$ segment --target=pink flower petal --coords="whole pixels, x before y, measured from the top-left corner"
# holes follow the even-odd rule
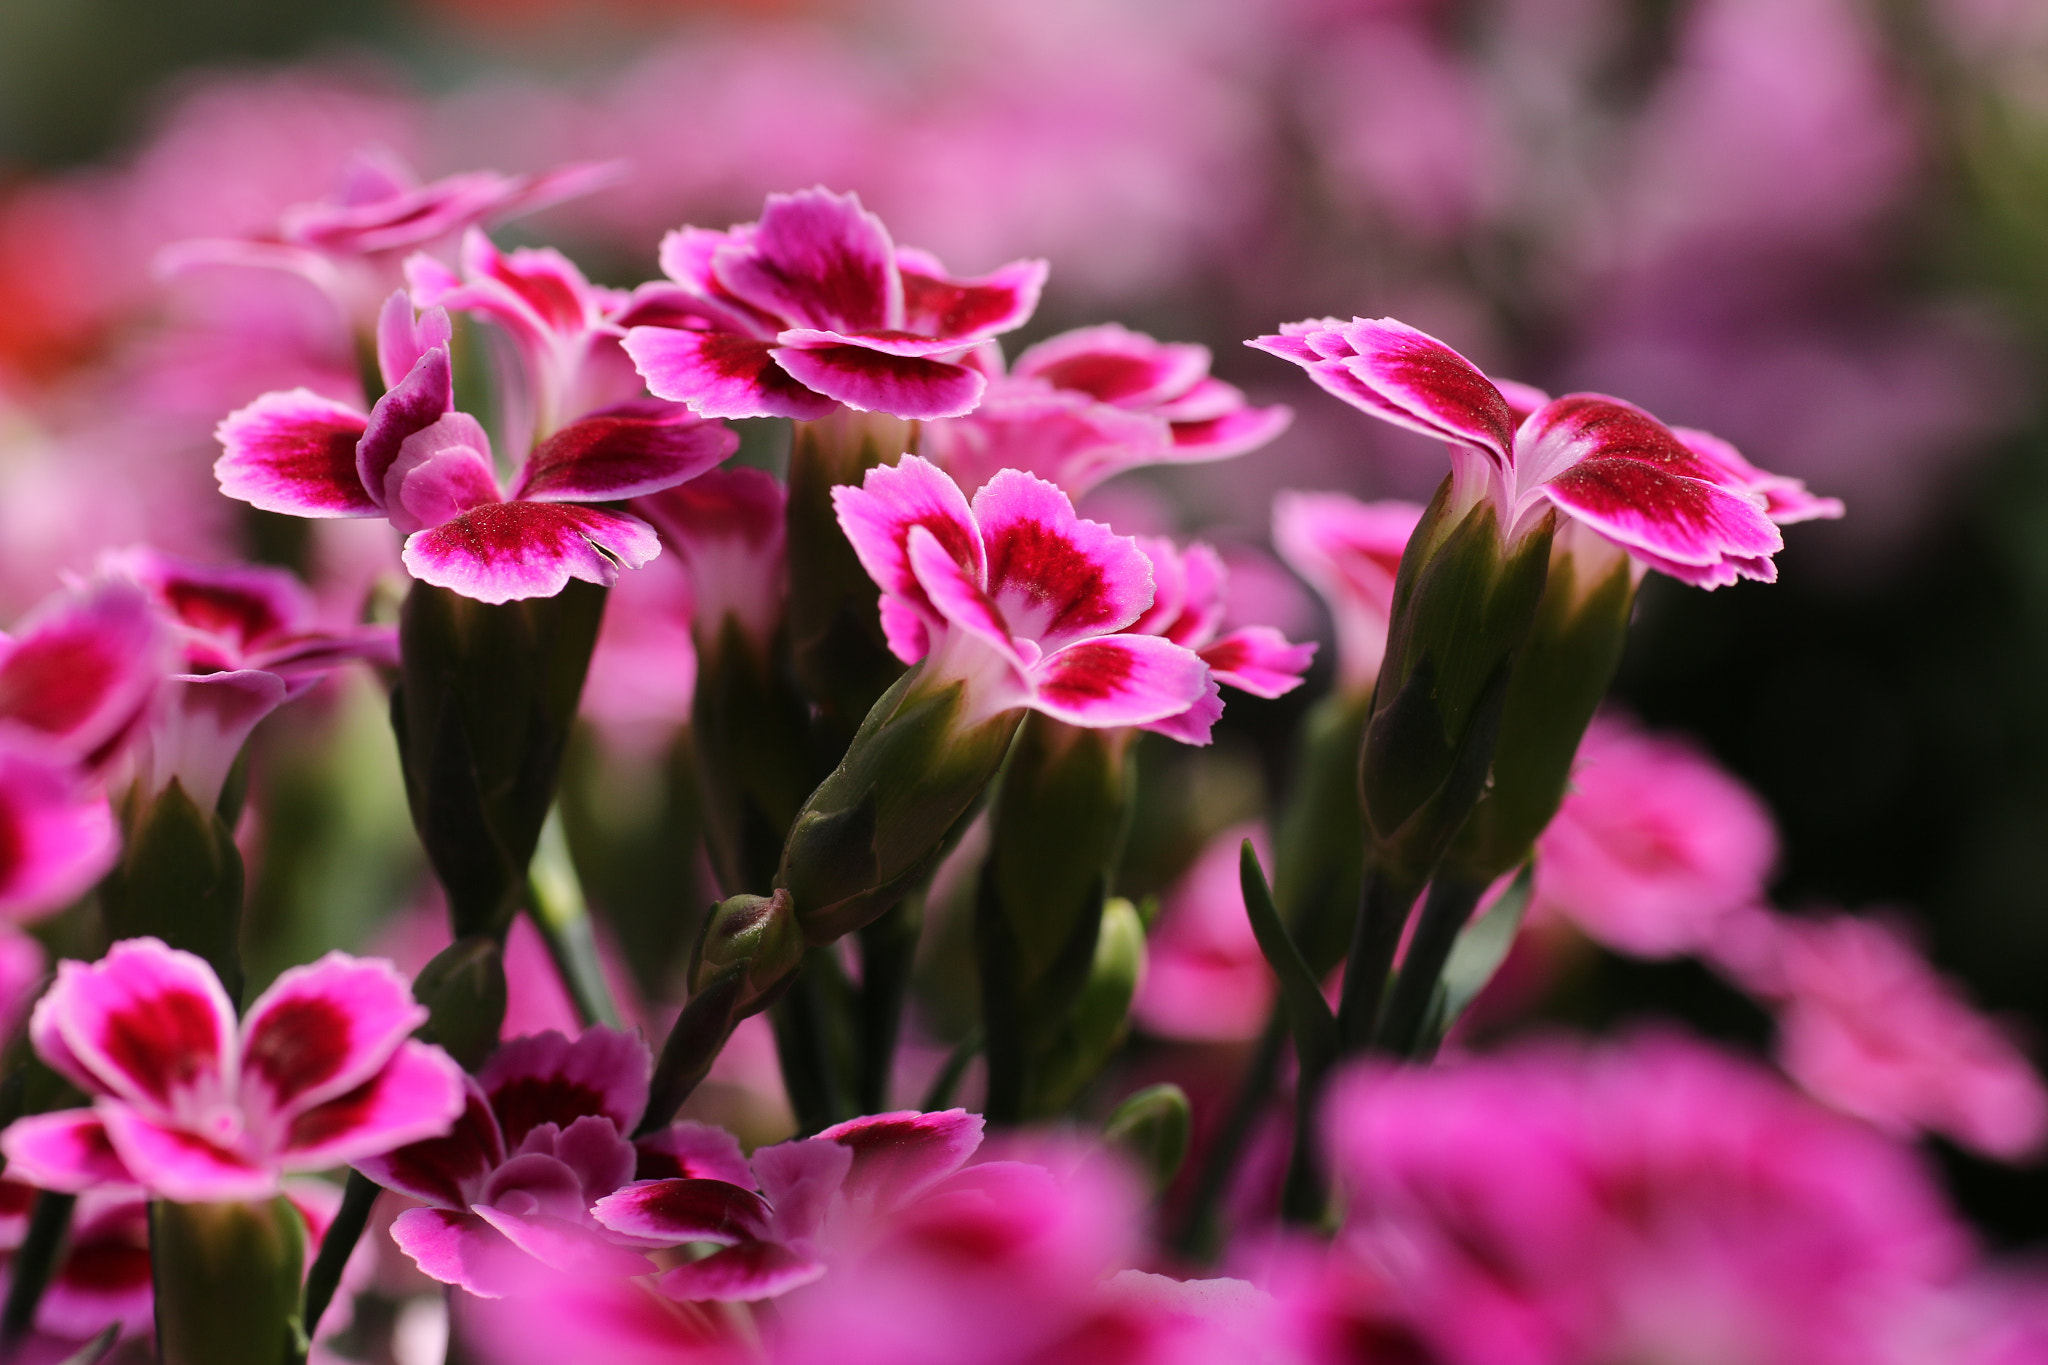
[[[815,328],[790,328],[779,332],[775,340],[777,346],[802,350],[827,350],[846,347],[902,358],[923,358],[959,351],[961,342],[941,337],[937,338],[908,330],[844,332]]]
[[[777,346],[771,353],[776,364],[801,385],[859,411],[874,411],[911,419],[955,418],[973,410],[986,386],[986,378],[978,371],[942,360],[895,355],[860,344],[824,344],[813,347]]]
[[[1654,445],[1643,447],[1613,441],[1599,443],[1600,453],[1580,459],[1542,485],[1552,502],[1626,548],[1639,549],[1676,564],[1704,566],[1766,559],[1782,547],[1782,536],[1755,503],[1716,484],[1672,470]],[[1535,425],[1570,398],[1556,402],[1530,420]]]
[[[598,502],[650,494],[692,478],[713,468],[738,449],[739,435],[720,422],[701,419],[682,406],[650,400],[590,415],[548,438],[529,457],[515,496],[522,499],[557,502]]]
[[[151,1113],[168,1116],[190,1097],[215,1102],[226,1099],[235,1069],[235,1012],[211,967],[197,955],[169,948],[154,937],[118,941],[98,963],[61,962],[55,983],[35,1008],[36,1019],[60,1034],[71,1059],[107,1091]]]
[[[473,1078],[464,1077],[465,1107],[447,1135],[415,1142],[378,1155],[359,1158],[354,1163],[363,1174],[380,1185],[443,1209],[465,1210],[477,1198],[491,1172],[507,1159],[502,1135],[487,1098]]]
[[[442,1049],[409,1039],[401,1042],[389,1061],[363,1084],[335,1098],[299,1111],[289,1122],[281,1156],[286,1169],[313,1170],[359,1161],[426,1139],[446,1135],[465,1113],[466,1095],[462,1071]]]
[[[654,1268],[647,1258],[618,1244],[577,1223],[548,1214],[523,1214],[487,1205],[477,1205],[472,1211],[519,1249],[553,1270],[577,1274],[628,1277],[650,1273]]]
[[[497,1298],[524,1285],[531,1268],[530,1259],[475,1213],[430,1207],[405,1209],[392,1221],[391,1240],[429,1277],[486,1298]]]
[[[679,1178],[708,1179],[722,1181],[745,1188],[753,1187],[753,1176],[736,1137],[726,1129],[686,1120],[640,1138],[634,1143],[639,1155],[635,1174],[641,1180]]]
[[[1276,698],[1299,686],[1317,648],[1314,643],[1292,644],[1273,627],[1253,626],[1238,629],[1197,650],[1217,681],[1263,698]]]
[[[893,655],[906,664],[914,664],[925,657],[930,647],[929,625],[922,611],[905,600],[888,594],[879,597],[878,611],[886,642]]]
[[[839,485],[832,490],[837,521],[871,577],[885,593],[931,609],[909,564],[907,544],[911,527],[922,526],[971,578],[982,581],[986,573],[986,557],[974,516],[957,485],[934,465],[916,456],[906,456],[895,466],[883,465],[867,471],[862,486]]]
[[[196,1203],[264,1199],[278,1192],[278,1171],[273,1167],[217,1145],[188,1130],[154,1122],[136,1110],[114,1101],[101,1101],[100,1113],[109,1141],[135,1179],[153,1195],[175,1201]]]
[[[142,788],[151,794],[166,789],[174,778],[202,810],[214,807],[229,772],[254,728],[287,699],[289,687],[280,676],[263,670],[243,669],[227,672],[173,675],[168,681],[166,705],[151,727],[145,752],[138,764]]]
[[[215,432],[224,449],[213,468],[223,493],[264,510],[306,517],[360,517],[377,515],[381,509],[358,474],[356,451],[368,424],[362,412],[302,388],[266,394],[222,420]]]
[[[1415,504],[1393,501],[1367,504],[1343,494],[1283,491],[1273,502],[1273,545],[1287,564],[1316,590],[1328,607],[1336,627],[1340,675],[1347,689],[1358,690],[1372,686],[1383,657],[1399,563],[1423,509]]]
[[[1171,420],[1174,457],[1179,461],[1206,461],[1232,458],[1263,447],[1275,439],[1290,426],[1294,412],[1283,404],[1265,407],[1243,407],[1219,416],[1197,420]]]
[[[923,450],[967,489],[978,489],[1003,468],[1021,469],[1047,478],[1077,498],[1118,471],[1166,458],[1171,450],[1171,429],[1156,415],[1130,412],[1091,400],[1082,394],[1055,390],[1037,380],[995,380],[974,412],[961,419],[932,423],[926,430]]]
[[[770,194],[749,242],[728,244],[713,255],[712,270],[717,283],[735,298],[790,325],[842,331],[895,329],[903,326],[904,292],[894,261],[895,249],[882,222],[863,208],[857,195],[837,195],[819,188],[790,194]]]
[[[1502,466],[1509,464],[1515,429],[1511,410],[1497,388],[1471,362],[1438,339],[1390,318],[1374,320],[1356,319],[1341,331],[1356,355],[1340,363],[1376,393],[1392,412],[1377,413],[1417,431],[1476,446],[1492,455]]]
[[[443,346],[427,349],[405,376],[376,401],[353,454],[356,479],[381,508],[388,508],[394,499],[390,473],[409,437],[438,423],[453,407],[452,368],[448,349]],[[489,450],[487,439],[481,448]]]
[[[904,327],[909,330],[951,340],[957,344],[992,337],[1022,325],[1035,311],[1049,268],[1043,260],[1016,260],[985,276],[962,280],[947,275],[936,259],[914,249],[898,248],[897,257],[904,295]]]
[[[858,1118],[824,1129],[816,1137],[852,1149],[855,1158],[841,1187],[849,1197],[867,1200],[876,1208],[899,1207],[962,1167],[981,1145],[985,1124],[981,1116],[961,1109],[933,1112],[901,1111]]]
[[[14,640],[0,639],[0,719],[44,735],[72,759],[97,766],[109,760],[113,749],[134,732],[173,659],[172,639],[144,590],[116,577],[48,597],[18,625]]]
[[[1114,322],[1071,330],[1038,343],[1019,354],[1010,371],[1016,376],[1042,379],[1059,388],[1083,392],[1098,401],[1132,409],[1148,409],[1182,396],[1207,377],[1212,358],[1207,347],[1191,343],[1163,343]]]
[[[466,511],[502,500],[493,466],[489,439],[480,422],[468,413],[451,410],[405,438],[385,470],[381,488],[387,515],[395,528],[405,535],[443,524]]]
[[[403,1040],[428,1017],[414,998],[408,981],[386,960],[355,958],[337,951],[281,974],[248,1011],[243,1024],[242,1101],[246,1111],[286,1117],[360,1086],[384,1067]]]
[[[313,618],[316,609],[311,595],[297,577],[287,570],[255,565],[206,565],[165,554],[146,546],[136,546],[102,556],[102,570],[137,581],[172,616],[181,635],[189,672],[249,667],[249,654],[270,638],[298,629]]]
[[[0,732],[0,917],[24,921],[65,906],[89,889],[112,863],[121,845],[107,796],[82,784],[74,763],[23,736]]]
[[[1002,614],[981,588],[942,547],[927,528],[912,526],[908,542],[909,559],[922,594],[942,620],[978,638],[1020,670],[1036,657],[1035,653],[1029,658],[1021,652]]]
[[[142,1336],[151,1330],[154,1304],[148,1237],[148,1204],[136,1194],[104,1188],[89,1192],[75,1209],[66,1251],[40,1303],[35,1320],[39,1332],[80,1340],[93,1336],[111,1322],[120,1324],[124,1336]]]
[[[381,309],[377,324],[376,341],[380,374],[387,389],[395,387],[408,376],[428,351],[449,346],[452,336],[452,324],[445,308],[431,307],[421,310],[416,318],[412,298],[402,289],[393,292]]]
[[[1141,728],[1192,746],[1203,747],[1213,742],[1213,729],[1225,710],[1219,683],[1212,673],[1204,694],[1184,711],[1144,724]]]
[[[590,1212],[601,1226],[656,1246],[672,1246],[690,1242],[712,1242],[724,1245],[767,1238],[771,1219],[767,1204],[749,1188],[715,1179],[676,1178],[641,1182],[618,1190],[593,1203]]]
[[[755,1241],[733,1246],[668,1271],[657,1283],[664,1295],[685,1302],[752,1302],[774,1298],[823,1277],[827,1265],[777,1242]]]
[[[528,502],[509,502],[479,507],[437,527],[415,533],[406,542],[402,559],[414,577],[491,604],[558,594],[571,577],[607,586],[616,580],[619,565],[638,568],[660,552],[655,531],[636,518],[585,506]]]
[[[1842,500],[1812,494],[1801,480],[1760,470],[1749,462],[1732,444],[1707,432],[1674,426],[1670,431],[1691,453],[1720,470],[1726,477],[1721,481],[1737,490],[1760,494],[1766,499],[1766,514],[1779,526],[1817,519],[1837,519],[1845,514]]]
[[[853,1147],[818,1138],[788,1141],[756,1150],[751,1160],[759,1188],[773,1211],[777,1234],[785,1243],[812,1240],[822,1229],[854,1161]]]
[[[1073,641],[1120,630],[1138,619],[1153,601],[1152,567],[1133,539],[1115,534],[1107,526],[1077,517],[1067,496],[1058,486],[1018,470],[999,472],[975,497],[973,512],[988,550],[987,590],[1014,634],[1052,650]]]
[[[1203,698],[1210,681],[1207,665],[1194,653],[1161,638],[1123,634],[1083,641],[1048,655],[1032,672],[1037,691],[1031,706],[1057,719],[1090,729],[1142,724],[1180,714]]]
[[[506,1041],[486,1064],[479,1077],[510,1148],[517,1148],[532,1128],[547,1122],[566,1130],[579,1117],[594,1115],[609,1118],[620,1133],[630,1133],[642,1115],[652,1071],[652,1058],[645,1041],[614,1029],[599,1026],[590,1028],[573,1040],[554,1030]]]
[[[806,420],[821,418],[838,409],[837,401],[805,386],[774,361],[774,343],[724,331],[701,331],[638,325],[628,331],[621,344],[654,396],[683,403],[705,418],[784,417]]]
[[[72,1109],[20,1118],[0,1134],[0,1154],[4,1154],[10,1178],[41,1188],[73,1193],[110,1185],[134,1185],[138,1183],[110,1142],[99,1114],[89,1109]]]

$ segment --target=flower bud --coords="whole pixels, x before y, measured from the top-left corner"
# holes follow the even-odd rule
[[[162,790],[151,794],[140,785],[131,789],[121,811],[125,837],[121,858],[102,883],[99,900],[110,939],[152,937],[205,958],[233,1000],[240,1001],[242,981],[239,947],[244,880],[243,862],[230,829],[211,807],[202,809],[187,793],[179,778],[172,778]]]
[[[702,992],[727,969],[741,968],[744,983],[734,1008],[735,1021],[766,1007],[795,971],[802,958],[804,943],[789,891],[778,889],[769,897],[747,894],[734,896],[714,906],[705,921],[693,951],[689,974],[692,995]]]
[[[1015,709],[963,724],[965,685],[954,679],[922,687],[923,665],[909,672],[874,704],[837,768],[812,792],[793,824],[783,851],[776,882],[790,893],[806,941],[822,946],[876,919],[928,874],[999,768],[1024,713]]]
[[[259,1203],[178,1204],[160,1200],[152,1205],[150,1235],[159,1359],[166,1365],[272,1365],[301,1356],[305,1346],[299,1317],[300,1283],[305,1261],[305,1231],[299,1215],[285,1197]]]
[[[1146,944],[1144,924],[1132,902],[1114,897],[1104,905],[1088,972],[1071,1007],[1049,1021],[1058,1024],[1032,1065],[1024,1118],[1051,1116],[1066,1110],[1097,1075],[1127,1034],[1129,1011],[1145,968]]]
[[[470,935],[460,938],[436,955],[419,973],[413,985],[414,997],[429,1010],[429,1020],[423,1031],[424,1038],[441,1046],[468,1071],[475,1071],[497,1046],[507,1006],[507,987],[502,943],[490,935]]]
[[[1191,1128],[1191,1106],[1186,1093],[1176,1084],[1164,1083],[1140,1089],[1121,1102],[1105,1122],[1104,1139],[1130,1156],[1149,1179],[1154,1193],[1162,1191],[1174,1181],[1188,1150]]]
[[[1465,509],[1447,479],[1411,539],[1402,561],[1388,643],[1361,754],[1361,801],[1378,869],[1418,889],[1481,793],[1512,659],[1528,635],[1546,576],[1554,522],[1547,514],[1537,525],[1506,542],[1490,501]]]

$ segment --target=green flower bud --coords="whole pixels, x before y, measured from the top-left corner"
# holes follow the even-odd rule
[[[159,1359],[166,1365],[273,1365],[302,1358],[305,1349],[300,1320],[300,1284],[305,1264],[305,1232],[297,1211],[281,1197],[262,1203],[178,1204],[160,1200],[151,1205],[150,1236]]]
[[[734,1021],[765,1008],[798,968],[805,947],[789,891],[778,889],[772,896],[738,895],[714,906],[706,918],[692,954],[689,975],[692,994],[700,993],[729,969],[740,969],[744,984],[734,1007]]]

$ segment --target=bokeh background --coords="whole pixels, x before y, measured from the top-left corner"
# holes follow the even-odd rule
[[[1784,831],[1780,904],[1899,910],[1923,925],[1931,954],[1989,1006],[2048,1038],[2048,4],[2029,0],[737,0],[6,0],[0,7],[0,614],[10,619],[103,547],[145,537],[195,554],[275,554],[210,481],[212,423],[265,389],[348,377],[317,298],[213,275],[164,285],[150,261],[171,240],[262,230],[286,205],[327,194],[359,147],[388,148],[426,175],[619,156],[632,167],[619,186],[516,225],[511,238],[556,241],[608,282],[647,279],[663,229],[753,218],[764,192],[818,183],[858,191],[898,235],[970,273],[1025,254],[1053,261],[1047,302],[1020,341],[1105,318],[1214,347],[1218,374],[1299,414],[1276,446],[1235,463],[1112,485],[1120,522],[1205,530],[1296,633],[1320,629],[1308,600],[1263,554],[1269,493],[1285,486],[1423,498],[1442,468],[1426,443],[1362,419],[1238,342],[1307,314],[1393,314],[1446,338],[1495,374],[1620,394],[1847,501],[1848,518],[1796,529],[1777,584],[1698,593],[1652,577],[1618,690],[1645,721],[1690,732],[1766,799]],[[280,963],[346,924],[366,935],[411,882],[406,830],[403,808],[293,778],[293,760],[388,764],[375,704],[340,701],[319,734],[273,740],[270,851],[255,880]],[[1580,1023],[1663,1011],[1730,1038],[1761,1038],[1764,1017],[1694,966],[1599,961],[1550,1007]],[[2048,1234],[2048,1177],[1942,1152],[1959,1199],[1996,1238],[2021,1243]],[[1277,782],[1292,702],[1237,710],[1204,782]],[[619,901],[684,865],[676,851],[647,843],[607,893]],[[338,536],[317,549],[344,562],[361,547]]]

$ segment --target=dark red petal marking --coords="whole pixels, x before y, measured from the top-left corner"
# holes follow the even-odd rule
[[[228,637],[245,647],[253,641],[286,628],[289,623],[280,616],[272,599],[222,583],[210,583],[172,576],[158,590],[182,623],[204,633]]]
[[[359,1163],[379,1183],[447,1209],[460,1210],[468,1208],[470,1183],[479,1182],[504,1160],[505,1148],[487,1100],[471,1085],[463,1113],[448,1135],[406,1145],[380,1158]]]
[[[104,1035],[99,1041],[107,1057],[152,1098],[167,1105],[175,1092],[217,1067],[221,1042],[214,1005],[203,996],[172,988],[147,998],[139,998],[104,1016]]]
[[[1041,695],[1058,704],[1074,708],[1119,694],[1134,674],[1134,660],[1121,649],[1093,649],[1085,641],[1060,653],[1061,665],[1053,675],[1043,680],[1039,689]]]
[[[966,336],[999,325],[1017,312],[1019,291],[1012,287],[961,284],[905,270],[901,272],[907,321],[927,335],[942,337]]]
[[[1441,428],[1448,437],[1483,440],[1504,456],[1513,449],[1515,425],[1510,407],[1498,389],[1478,369],[1444,343],[1411,328],[1365,323],[1344,328],[1345,334],[1361,354],[1344,365],[1405,409]]]
[[[105,700],[109,688],[127,672],[128,661],[113,654],[97,622],[79,621],[68,628],[46,628],[23,640],[0,668],[0,714],[36,730],[60,736],[84,723]]]
[[[281,1107],[334,1077],[351,1056],[352,1020],[346,1011],[329,1001],[312,995],[287,999],[268,1012],[261,1029],[248,1039],[242,1067],[261,1075],[269,1084],[276,1104]]]
[[[1073,355],[1040,368],[1035,374],[1060,388],[1081,391],[1103,402],[1113,403],[1135,394],[1147,392],[1157,385],[1163,362],[1104,350]]]
[[[530,1131],[543,1123],[554,1123],[564,1130],[581,1116],[607,1116],[607,1096],[600,1089],[563,1077],[520,1075],[508,1079],[490,1092],[490,1101],[509,1148],[516,1148]]]
[[[606,501],[653,493],[712,467],[737,450],[739,436],[723,423],[700,418],[679,404],[653,401],[592,414],[547,438],[530,456],[516,497],[539,500]]]
[[[1006,525],[988,541],[988,592],[995,597],[1015,593],[1050,613],[1041,632],[1046,638],[1087,634],[1117,619],[1120,605],[1099,562],[1091,558],[1059,530],[1032,520],[1020,519]]]
[[[672,1237],[675,1242],[710,1241],[728,1243],[766,1238],[771,1218],[767,1204],[758,1194],[723,1181],[698,1178],[677,1178],[619,1192],[606,1198],[598,1218],[608,1226],[639,1235]],[[616,1221],[604,1213],[609,1209],[617,1209]]]

